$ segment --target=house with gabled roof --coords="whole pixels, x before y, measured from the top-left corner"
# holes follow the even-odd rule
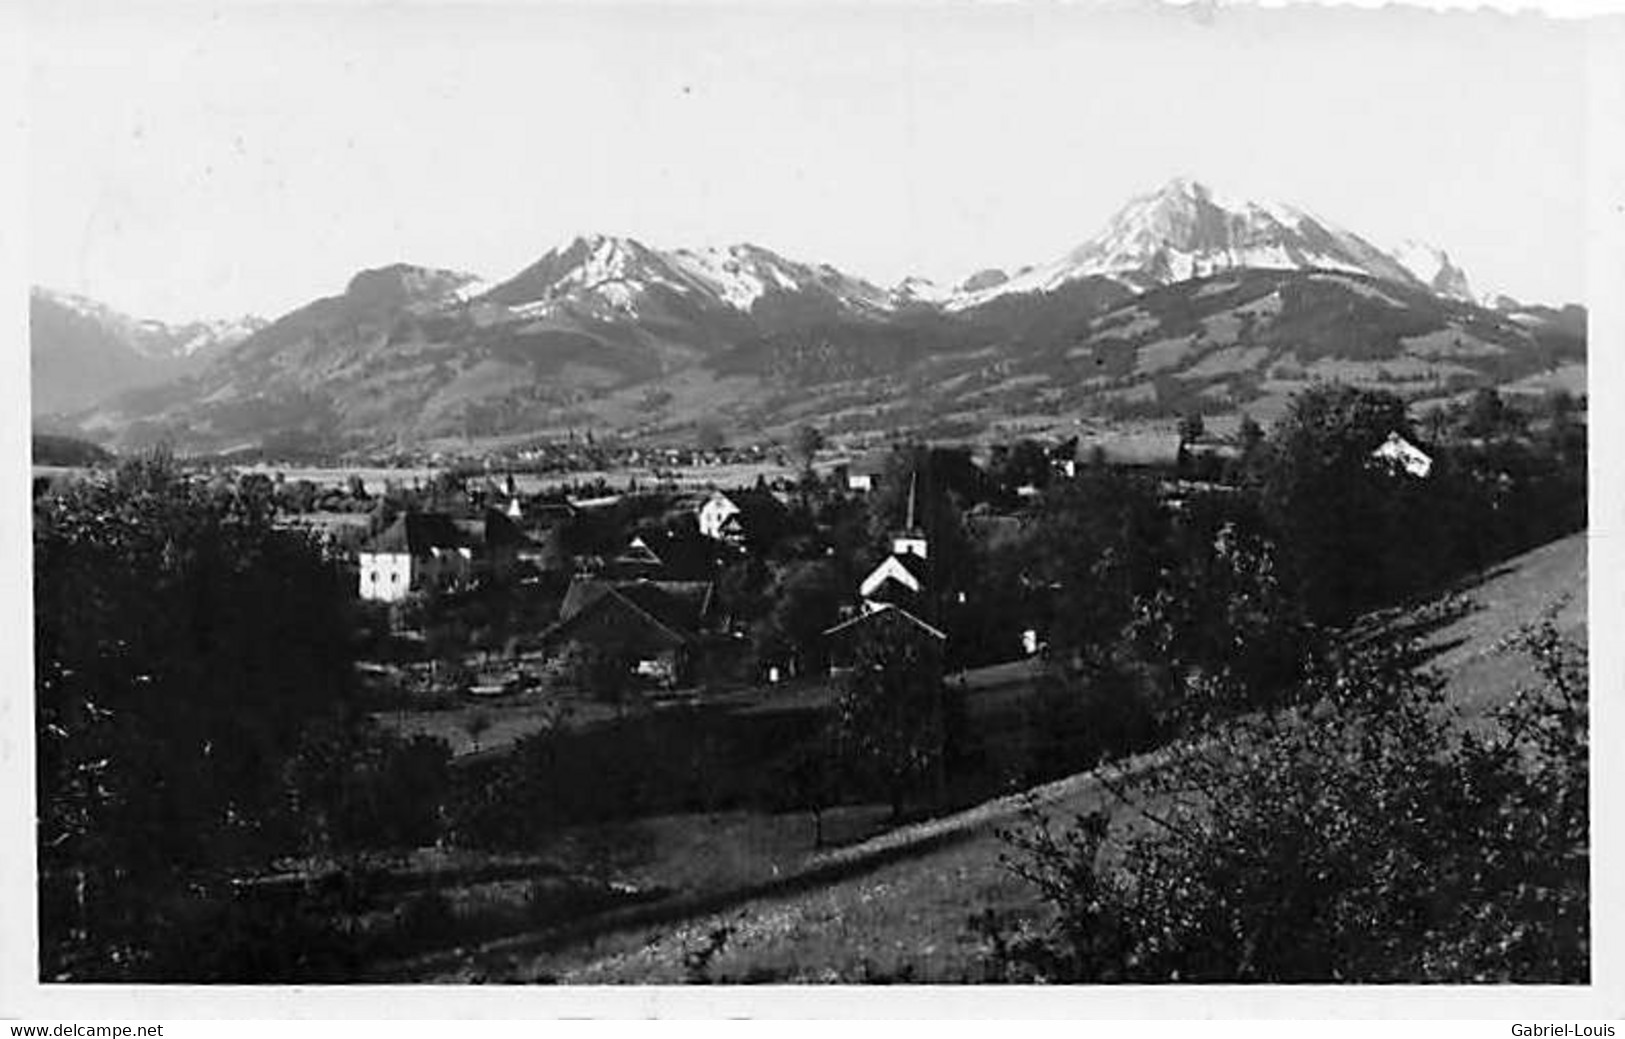
[[[506,515],[493,509],[476,518],[456,518],[440,512],[410,512],[402,514],[387,528],[363,543],[358,550],[358,593],[362,599],[383,602],[398,602],[414,591],[456,588],[480,578],[505,576],[513,569],[521,553],[537,547]]]
[[[874,489],[887,470],[893,452],[891,448],[877,448],[866,452],[843,466],[845,483],[848,490],[859,493],[869,493]]]
[[[697,513],[699,531],[703,536],[739,547],[749,544],[763,544],[772,540],[784,527],[788,513],[783,503],[765,487],[745,490],[714,491],[700,506]]]
[[[638,673],[669,686],[688,682],[712,611],[713,588],[708,582],[605,581],[591,578],[573,581],[562,604],[559,620],[543,633],[543,642],[551,652],[575,641],[599,646],[627,656]]]
[[[830,660],[835,667],[849,666],[855,657],[858,640],[863,637],[879,638],[885,640],[918,639],[939,654],[944,651],[948,634],[901,606],[881,602],[823,632],[830,647]]]
[[[359,594],[362,599],[383,602],[404,600],[412,591],[458,585],[473,578],[474,542],[445,513],[404,513],[386,528],[362,544],[358,550]]]
[[[662,528],[654,528],[641,531],[631,537],[623,550],[609,561],[609,571],[613,577],[624,579],[641,578],[668,581],[709,581],[715,578],[730,550],[711,539]]]
[[[911,477],[905,524],[892,538],[891,552],[874,567],[859,585],[859,608],[857,614],[826,630],[824,634],[830,644],[832,662],[840,666],[850,661],[856,641],[867,633],[878,632],[884,638],[924,638],[939,653],[946,644],[947,634],[932,623],[936,613],[933,595],[929,543],[918,517],[917,475]]]

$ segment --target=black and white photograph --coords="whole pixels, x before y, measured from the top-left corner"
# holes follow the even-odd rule
[[[1588,649],[1590,237],[1596,233],[1596,21],[1524,10],[1128,4],[79,3],[26,9],[21,224],[31,476],[15,648],[32,679],[10,716],[30,816],[6,832],[29,868],[30,983],[67,993],[104,986],[983,986],[1417,986],[1581,990],[1598,983]]]

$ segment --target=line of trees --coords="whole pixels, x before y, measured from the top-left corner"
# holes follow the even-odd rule
[[[246,916],[227,894],[232,878],[262,868],[278,855],[319,855],[428,839],[435,823],[432,791],[441,783],[446,753],[438,744],[401,744],[370,729],[356,706],[349,582],[309,538],[275,528],[273,500],[255,482],[240,487],[191,478],[162,454],[128,460],[107,480],[77,482],[34,502],[34,564],[39,898],[42,978],[73,980],[134,980],[186,976],[199,969],[299,974],[311,950],[289,930],[268,937],[265,918]]]

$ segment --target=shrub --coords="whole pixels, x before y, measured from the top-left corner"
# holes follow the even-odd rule
[[[1052,918],[1044,930],[995,942],[999,973],[1010,979],[1057,981],[1445,981],[1584,982],[1589,978],[1586,684],[1583,649],[1559,636],[1549,619],[1519,635],[1517,645],[1534,656],[1544,684],[1517,697],[1486,735],[1462,730],[1443,705],[1439,677],[1413,669],[1403,646],[1353,650],[1307,680],[1292,706],[1221,724],[1121,782],[1105,779],[1130,808],[1127,824],[1096,812],[1057,832],[1043,822],[1007,837],[1015,851],[1009,867],[1035,885]]]

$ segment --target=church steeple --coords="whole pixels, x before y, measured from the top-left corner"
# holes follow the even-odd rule
[[[897,555],[915,555],[922,559],[928,558],[928,543],[917,517],[917,492],[918,472],[916,468],[911,474],[907,503],[906,524],[902,531],[894,535],[892,542],[893,553]]]

